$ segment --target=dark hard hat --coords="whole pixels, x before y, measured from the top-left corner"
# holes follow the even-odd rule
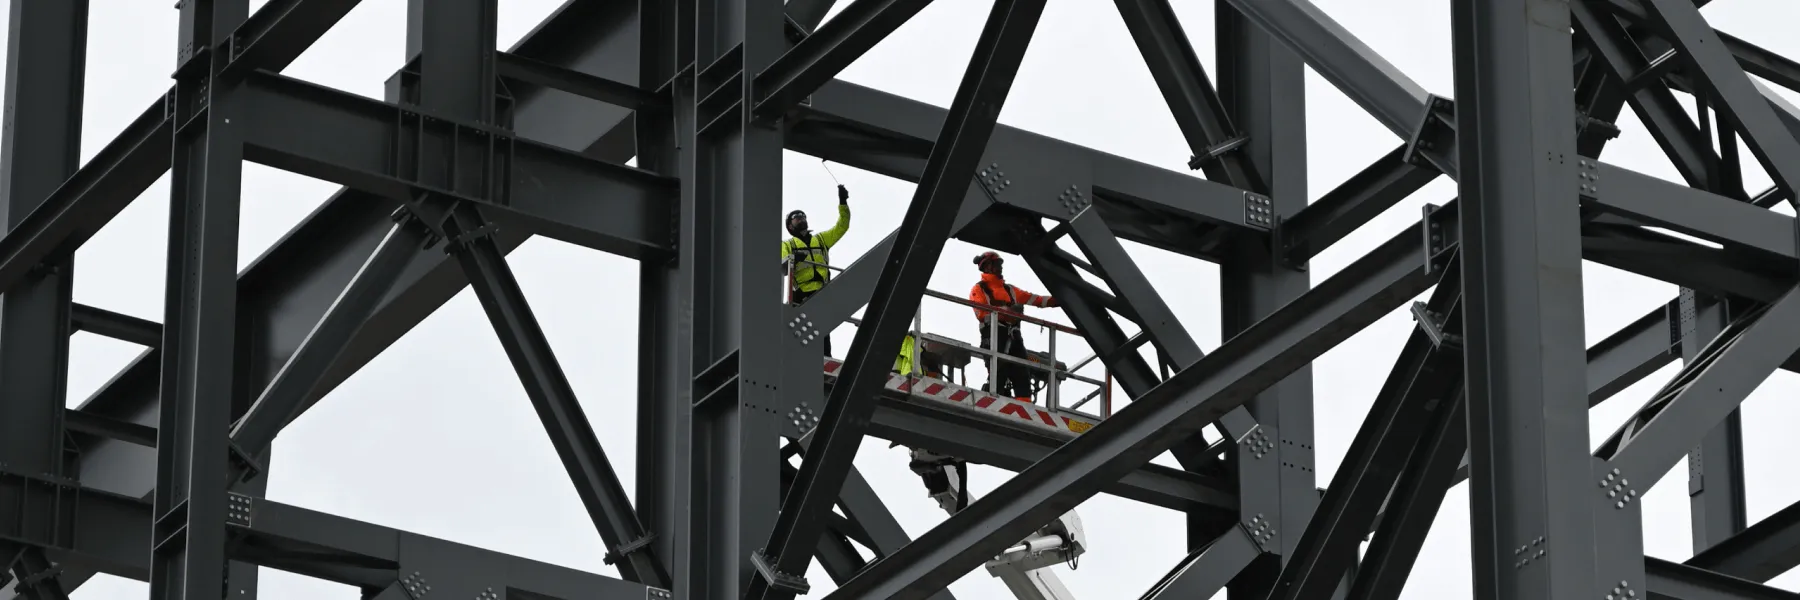
[[[1004,262],[1002,258],[996,252],[988,251],[980,254],[975,257],[973,263],[979,266],[990,260]]]
[[[806,213],[802,210],[795,210],[788,213],[785,222],[791,222],[797,219],[806,219]]]

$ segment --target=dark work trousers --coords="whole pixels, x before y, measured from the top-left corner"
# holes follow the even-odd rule
[[[796,307],[802,304],[811,297],[822,291],[823,287],[812,291],[803,291],[796,289],[792,291],[791,298],[792,305]],[[825,356],[832,356],[831,345],[829,334],[826,334],[823,340],[823,351]]]
[[[993,393],[1019,398],[1031,396],[1030,374],[1028,367],[1000,359],[996,372],[998,387]],[[1028,358],[1022,336],[1022,330],[1016,325],[1003,324],[999,326],[998,334],[1001,342],[998,352],[1005,355],[1015,357],[1023,360]],[[981,348],[995,351],[989,329],[984,323],[981,328]],[[984,384],[983,389],[988,389]]]

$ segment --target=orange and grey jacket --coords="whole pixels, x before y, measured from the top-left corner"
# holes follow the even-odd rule
[[[1001,276],[990,273],[983,273],[980,281],[971,290],[969,297],[971,302],[1017,313],[1020,306],[1032,306],[1041,308],[1057,306],[1054,297],[1035,294],[1005,283]],[[1002,313],[999,317],[1001,323],[1010,325],[1018,322],[1017,317]],[[976,308],[975,313],[978,320],[985,324],[990,311]]]

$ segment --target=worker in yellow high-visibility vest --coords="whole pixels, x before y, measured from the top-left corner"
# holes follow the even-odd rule
[[[850,211],[847,204],[849,193],[844,185],[838,185],[839,204],[837,222],[830,229],[815,233],[809,231],[807,217],[804,211],[794,210],[787,215],[785,226],[792,237],[782,243],[781,254],[785,270],[789,275],[789,302],[794,305],[799,305],[822,289],[830,279],[829,260],[829,251],[847,232],[850,222]],[[831,355],[830,341],[828,335],[824,342],[825,355]]]

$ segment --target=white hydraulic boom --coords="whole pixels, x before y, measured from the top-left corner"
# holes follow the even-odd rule
[[[1060,564],[1074,565],[1086,549],[1085,533],[1078,514],[1072,510],[986,563],[990,575],[1000,579],[1019,600],[1073,600],[1074,596],[1048,567]],[[965,481],[962,476],[965,472],[953,458],[920,449],[912,449],[913,470],[925,478],[929,494],[947,513],[954,514],[962,507]]]

